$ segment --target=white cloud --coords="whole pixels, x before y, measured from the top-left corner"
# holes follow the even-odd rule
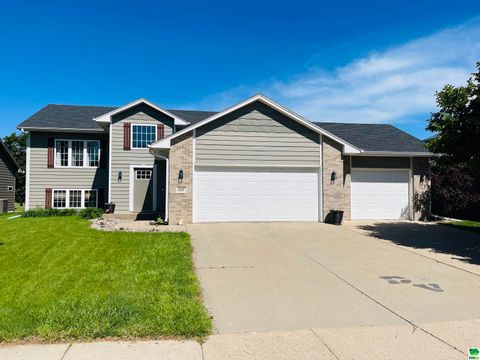
[[[386,122],[395,123],[408,121],[408,118],[424,114],[426,118],[435,108],[434,94],[446,84],[460,85],[465,83],[470,74],[474,71],[475,62],[480,60],[480,19],[475,19],[458,27],[446,29],[429,36],[417,39],[382,52],[376,52],[331,71],[325,71],[320,68],[297,76],[289,80],[263,83],[255,86],[246,85],[207,97],[201,104],[213,108],[224,108],[258,92],[262,92],[309,119],[319,121],[366,122]]]

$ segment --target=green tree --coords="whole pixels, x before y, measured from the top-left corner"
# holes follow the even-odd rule
[[[464,209],[480,200],[478,187],[480,179],[480,61],[476,65],[477,70],[472,75],[465,86],[457,86],[447,85],[440,91],[436,93],[436,101],[439,110],[431,114],[426,130],[436,133],[427,143],[428,149],[437,155],[432,174],[431,184],[432,206],[438,214],[455,216],[456,211]]]
[[[473,170],[475,174],[480,175],[480,80],[480,62],[476,64],[477,72],[473,74],[465,86],[457,86],[447,85],[440,91],[436,93],[436,99],[439,111],[432,113],[426,129],[435,133],[434,137],[428,141],[427,146],[430,151],[439,155],[438,160],[440,164],[457,165],[467,166]]]
[[[20,167],[20,171],[17,175],[16,182],[16,201],[23,204],[25,200],[25,175],[26,153],[26,143],[27,135],[24,133],[19,134],[13,133],[3,138],[5,144],[15,158]]]

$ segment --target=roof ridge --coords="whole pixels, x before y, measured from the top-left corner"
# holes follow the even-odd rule
[[[118,106],[96,105],[86,105],[68,104],[63,104],[49,103],[45,106],[60,106],[79,107],[88,107],[107,108],[118,108]]]
[[[342,122],[324,121],[314,121],[315,124],[334,124],[351,125],[349,124],[358,125],[378,125],[395,127],[394,125],[386,123],[368,123],[350,122]]]

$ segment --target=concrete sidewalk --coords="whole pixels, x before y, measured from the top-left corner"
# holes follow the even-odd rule
[[[246,333],[212,335],[203,345],[193,341],[172,341],[102,342],[65,344],[35,345],[0,346],[0,359],[5,360],[158,360],[280,360],[289,359],[302,360],[311,359],[322,360],[349,359],[363,360],[388,359],[417,360],[444,360],[467,359],[468,347],[480,346],[480,320],[467,321],[420,324],[416,329],[408,325],[296,330],[296,331]]]

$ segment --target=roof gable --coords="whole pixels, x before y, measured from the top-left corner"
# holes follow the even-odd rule
[[[167,110],[161,108],[149,101],[142,98],[137,100],[123,106],[115,109],[107,113],[100,116],[92,118],[99,123],[112,123],[112,117],[124,111],[142,104],[146,105],[174,119],[175,125],[188,125],[188,122],[175,115]]]
[[[10,164],[10,166],[13,170],[13,172],[11,172],[15,175],[18,172],[19,168],[19,166],[16,160],[10,151],[6,146],[4,142],[0,138],[0,153],[4,155],[4,156],[1,157],[5,157]]]
[[[331,138],[344,146],[344,151],[350,153],[360,153],[359,149],[333,134],[332,134],[309,121],[299,115],[275,102],[260,93],[239,103],[194,124],[171,135],[149,146],[153,149],[157,148],[161,149],[170,147],[170,140],[176,138],[176,137],[212,122],[257,101],[266,105],[313,131]]]

